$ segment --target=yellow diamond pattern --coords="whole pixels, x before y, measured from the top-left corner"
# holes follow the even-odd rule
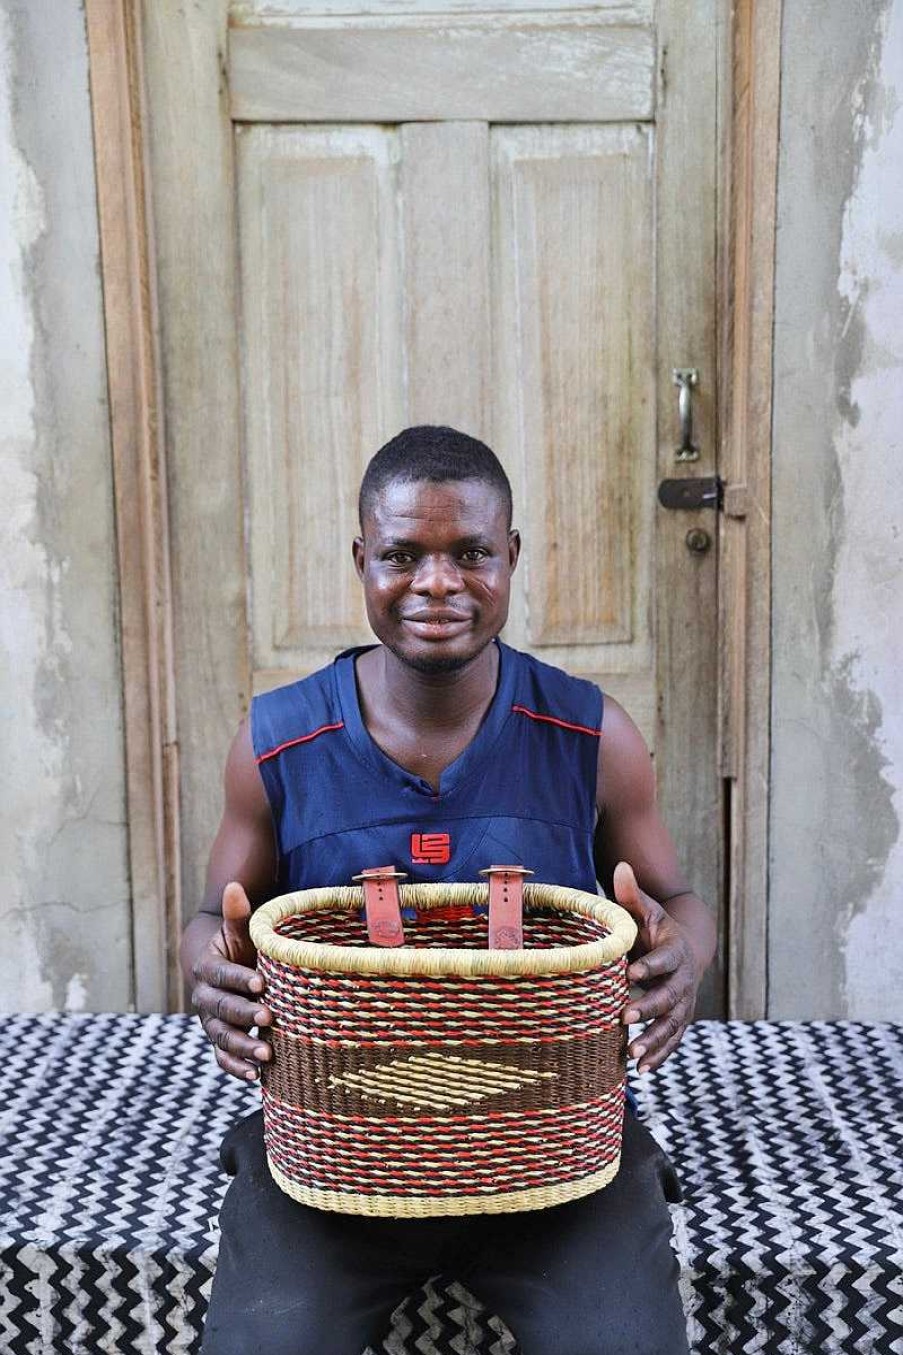
[[[388,1062],[376,1069],[331,1076],[330,1087],[356,1091],[363,1098],[442,1110],[469,1105],[503,1093],[512,1093],[545,1080],[558,1078],[558,1073],[511,1067],[504,1064],[435,1053],[430,1053]]]

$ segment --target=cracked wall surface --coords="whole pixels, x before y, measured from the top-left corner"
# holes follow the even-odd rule
[[[903,121],[903,3],[899,0],[851,0],[843,5],[815,6],[803,0],[784,0],[774,359],[773,566],[774,629],[768,1015],[777,1018],[903,1019],[903,948],[897,921],[903,902],[903,846],[900,829],[903,777],[903,476]]]
[[[132,1000],[132,966],[126,842],[120,664],[117,648],[115,545],[95,193],[84,14],[77,0],[0,0],[0,443],[4,510],[0,517],[0,746],[3,774],[0,852],[5,874],[0,906],[0,1010],[123,1010]]]

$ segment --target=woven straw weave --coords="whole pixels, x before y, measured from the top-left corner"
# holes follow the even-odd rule
[[[300,1203],[349,1213],[417,1217],[535,1209],[574,1199],[606,1185],[618,1173],[626,1066],[626,1032],[619,1019],[628,995],[624,959],[636,936],[635,924],[625,911],[606,900],[574,890],[532,883],[524,887],[524,948],[487,951],[486,885],[402,885],[406,945],[391,950],[369,946],[358,888],[301,891],[272,901],[253,914],[251,929],[273,1016],[273,1058],[262,1083],[269,1169],[278,1185]]]

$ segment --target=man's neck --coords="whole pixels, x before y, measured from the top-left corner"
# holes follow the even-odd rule
[[[494,695],[498,679],[499,653],[497,645],[491,642],[469,663],[452,671],[424,672],[405,664],[383,645],[369,651],[358,660],[357,669],[365,706],[383,720],[417,729],[432,729],[437,732],[462,728],[475,718],[481,719]]]

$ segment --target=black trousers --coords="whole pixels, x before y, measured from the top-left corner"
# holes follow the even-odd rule
[[[265,1159],[260,1112],[236,1124],[225,1137],[220,1153],[224,1169],[234,1176],[221,1211],[221,1243],[201,1355],[359,1355],[369,1343],[380,1350],[395,1306],[438,1272],[458,1279],[511,1328],[523,1355],[685,1355],[688,1349],[667,1203],[681,1199],[679,1182],[667,1157],[630,1110],[626,1112],[620,1173],[608,1187],[581,1200],[540,1211],[489,1216],[416,1220],[370,1219],[315,1210],[292,1201],[272,1182]]]

